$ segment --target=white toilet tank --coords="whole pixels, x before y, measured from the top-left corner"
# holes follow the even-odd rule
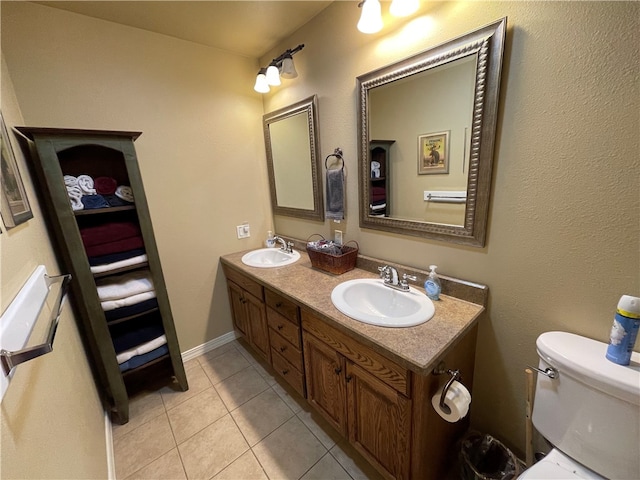
[[[557,448],[573,459],[605,477],[615,479],[640,479],[640,354],[633,352],[630,366],[623,366],[612,363],[605,358],[607,344],[566,332],[545,332],[537,340],[537,350],[540,357],[539,367],[543,370],[549,367],[556,369],[558,374],[554,380],[538,372],[532,420],[537,430]]]

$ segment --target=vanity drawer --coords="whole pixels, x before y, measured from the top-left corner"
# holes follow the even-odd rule
[[[260,284],[253,280],[239,273],[232,269],[223,267],[224,272],[227,279],[234,282],[243,289],[262,301],[264,300],[263,288]]]
[[[269,329],[270,342],[271,348],[283,357],[297,369],[302,372],[303,370],[303,361],[302,352],[281,336],[273,329]]]
[[[268,325],[285,339],[299,349],[301,348],[300,337],[300,328],[285,317],[281,315],[271,308],[267,308],[267,315]]]
[[[370,348],[364,345],[342,332],[330,326],[324,321],[306,310],[302,310],[302,328],[307,331],[377,378],[406,396],[410,396],[410,374],[408,370]]]
[[[298,306],[293,302],[268,289],[265,289],[266,304],[281,315],[298,325],[300,324]]]
[[[305,397],[305,384],[304,375],[300,372],[276,351],[272,349],[272,366],[285,380],[290,385],[302,396]]]

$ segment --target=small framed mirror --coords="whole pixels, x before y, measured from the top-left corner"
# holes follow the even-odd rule
[[[369,228],[481,247],[485,242],[499,97],[499,89],[506,29],[506,17],[492,24],[404,60],[357,77],[359,112],[358,133],[359,137],[360,227]]]
[[[320,167],[319,163],[317,119],[317,96],[315,95],[297,103],[264,115],[263,126],[266,150],[272,207],[274,214],[324,221],[323,191],[319,176]]]

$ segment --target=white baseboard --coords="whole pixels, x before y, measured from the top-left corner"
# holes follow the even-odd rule
[[[216,348],[232,341],[236,339],[239,335],[235,331],[231,331],[214,339],[207,342],[182,353],[182,358],[183,362],[190,360],[206,353]]]
[[[112,425],[109,411],[104,411],[105,427],[106,449],[107,458],[108,480],[116,480],[115,465],[115,461],[113,443],[113,438]]]

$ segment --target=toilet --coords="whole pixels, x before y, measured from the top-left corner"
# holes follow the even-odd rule
[[[532,420],[535,427],[554,447],[550,453],[519,476],[520,480],[545,479],[640,479],[640,354],[633,352],[630,366],[620,366],[605,359],[607,344],[566,332],[546,332],[539,336],[536,343],[540,370],[554,372],[556,378],[552,378],[539,371],[537,378]]]

